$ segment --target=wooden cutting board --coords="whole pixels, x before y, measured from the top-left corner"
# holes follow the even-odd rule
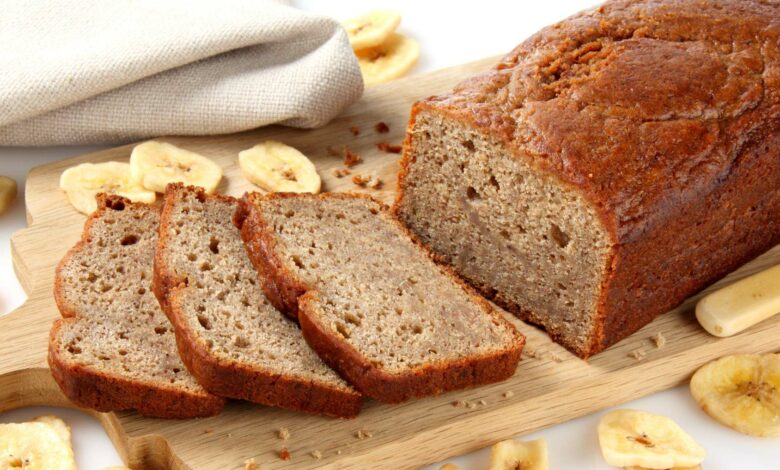
[[[489,445],[498,440],[536,430],[683,383],[698,366],[723,354],[777,351],[780,346],[780,315],[764,322],[735,337],[717,340],[700,329],[692,313],[695,297],[586,363],[550,341],[543,332],[512,319],[528,337],[527,353],[512,379],[496,384],[394,406],[368,402],[360,416],[353,420],[334,420],[239,402],[231,403],[219,417],[181,421],[144,418],[132,412],[94,414],[105,427],[123,458],[133,468],[241,469],[246,459],[253,458],[264,468],[414,468]],[[132,145],[127,145],[32,169],[25,187],[29,227],[13,235],[12,247],[15,270],[29,297],[25,305],[0,320],[0,410],[41,404],[69,406],[49,374],[46,362],[47,339],[50,325],[59,315],[51,294],[55,264],[79,238],[85,218],[73,210],[57,187],[62,170],[80,162],[127,161]],[[411,102],[418,98],[446,90],[462,78],[486,68],[495,58],[373,87],[359,101],[323,129],[301,130],[273,127],[227,136],[171,138],[165,140],[208,156],[221,163],[226,175],[219,191],[236,196],[254,188],[240,176],[236,153],[266,139],[276,139],[293,145],[312,158],[321,173],[326,191],[356,190],[349,177],[339,179],[331,175],[331,169],[342,167],[340,158],[328,155],[328,146],[347,145],[365,160],[352,171],[365,175],[378,175],[385,183],[380,190],[360,189],[388,202],[393,201],[399,155],[380,152],[374,145],[382,141],[401,143]],[[780,262],[780,247],[776,247],[716,284],[716,288]],[[649,338],[660,332],[666,337],[666,345],[659,350]],[[377,134],[373,126],[381,120],[390,125],[389,134]],[[291,436],[287,443],[277,439],[277,429],[288,428]],[[277,455],[286,446],[293,458],[284,462]],[[647,354],[641,361],[628,356],[635,349]],[[474,407],[453,406],[458,399],[474,403]],[[358,430],[368,431],[372,437],[358,439]],[[351,134],[351,126],[361,129],[358,137]],[[323,454],[319,460],[310,455],[316,450]],[[550,443],[553,450],[566,443]]]

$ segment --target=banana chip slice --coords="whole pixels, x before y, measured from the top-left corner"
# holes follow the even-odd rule
[[[608,464],[619,467],[630,467],[635,466],[654,469],[667,469],[679,467],[695,467],[703,461],[706,454],[702,447],[669,418],[637,410],[616,410],[605,415],[601,420],[598,427],[598,435],[602,453]]]
[[[245,177],[252,183],[267,191],[274,192],[319,193],[321,188],[321,179],[313,163],[303,154],[296,149],[280,142],[269,140],[239,153],[239,164]]]
[[[155,201],[156,196],[154,192],[147,190],[132,178],[130,164],[118,162],[104,162],[95,164],[85,163],[66,169],[60,177],[60,188],[66,192],[69,201],[76,210],[85,214],[90,214],[96,210],[97,204],[95,197],[98,193],[116,194],[127,198],[135,202],[151,203]]]
[[[207,193],[212,193],[217,187],[223,175],[221,167],[213,161],[199,154],[180,148],[168,143],[153,141],[148,141],[134,147],[130,159],[132,177],[146,189],[163,193],[168,183],[180,182],[185,184],[203,187]]]
[[[738,355],[726,356],[703,366],[693,376],[690,383],[690,389],[694,398],[706,413],[723,424],[745,434],[764,437],[773,436],[780,436],[780,354],[765,354],[763,355]]]
[[[417,41],[397,33],[392,33],[383,44],[375,47],[356,51],[363,78],[366,85],[370,85],[385,82],[400,77],[410,70],[416,63],[420,55],[420,49]]]
[[[511,440],[501,441],[492,446],[490,463],[487,470],[549,470],[549,465],[548,460],[547,445],[545,439],[539,439],[534,441],[526,442]]]
[[[64,422],[58,418],[51,416],[35,418],[32,422],[0,424],[0,469],[51,470],[75,470],[76,466],[71,444],[70,430]]]
[[[398,12],[386,10],[375,10],[342,23],[348,35],[350,43],[354,50],[358,50],[377,46],[383,43],[393,31],[397,28],[402,18]]]

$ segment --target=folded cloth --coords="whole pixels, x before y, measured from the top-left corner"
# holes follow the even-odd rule
[[[275,123],[304,128],[321,126],[362,95],[363,85],[359,68],[343,28],[333,19],[291,8],[283,3],[267,0],[60,0],[36,1],[0,0],[0,145],[39,145],[125,142],[158,135],[197,135],[230,133]]]

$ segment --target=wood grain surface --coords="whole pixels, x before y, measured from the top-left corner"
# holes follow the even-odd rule
[[[234,401],[218,417],[183,421],[144,418],[132,412],[92,413],[99,419],[131,468],[243,469],[245,459],[253,458],[265,469],[298,468],[414,468],[489,445],[494,441],[539,429],[683,383],[699,365],[724,354],[778,351],[780,334],[780,315],[768,320],[734,337],[719,340],[700,329],[692,313],[695,297],[588,362],[581,361],[551,341],[543,332],[512,319],[528,337],[527,351],[514,377],[506,382],[393,406],[368,401],[361,415],[355,420],[333,420]],[[313,131],[273,127],[232,135],[162,139],[211,157],[223,166],[226,177],[218,190],[235,196],[254,188],[240,175],[236,153],[270,137],[293,145],[312,158],[323,178],[324,191],[365,191],[390,203],[394,196],[398,156],[377,150],[377,142],[401,143],[411,102],[418,98],[445,90],[464,77],[488,67],[495,59],[486,60],[369,88],[362,99],[327,126]],[[62,170],[77,163],[129,159],[131,144],[35,168],[27,179],[26,194],[29,227],[12,236],[12,250],[16,272],[29,297],[25,305],[0,319],[0,410],[40,404],[69,406],[49,374],[45,361],[49,327],[59,315],[51,293],[55,264],[79,238],[85,218],[70,207],[57,185]],[[328,155],[328,146],[347,145],[365,160],[353,168],[353,173],[379,176],[385,184],[380,190],[357,189],[349,177],[335,178],[330,169],[343,167],[340,158]],[[780,247],[776,247],[714,285],[718,287],[780,262]],[[660,331],[668,340],[664,348],[657,348],[650,338]],[[381,120],[391,126],[388,134],[376,134],[373,126]],[[292,436],[284,443],[275,434],[284,426]],[[473,407],[453,406],[457,400],[487,403]],[[293,458],[284,462],[277,454],[286,447]],[[637,349],[647,354],[641,361],[628,356]],[[357,438],[358,430],[368,431],[372,437]],[[356,138],[348,129],[354,125],[361,130]],[[312,456],[314,450],[322,453],[321,460]]]

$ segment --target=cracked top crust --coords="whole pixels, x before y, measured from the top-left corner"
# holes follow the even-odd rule
[[[459,84],[450,94],[429,98],[418,103],[415,111],[429,107],[467,121],[573,186],[578,187],[597,206],[605,222],[620,243],[630,242],[666,220],[671,208],[718,190],[739,160],[743,146],[759,138],[770,123],[776,128],[780,119],[780,2],[753,0],[694,1],[690,0],[615,0],[546,28],[525,41],[488,72]]]

